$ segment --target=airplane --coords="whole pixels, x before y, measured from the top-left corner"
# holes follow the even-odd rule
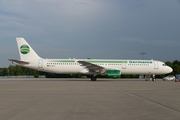
[[[20,57],[20,60],[14,59],[7,59],[13,62],[12,63],[20,66],[41,71],[59,74],[78,74],[91,75],[91,81],[96,81],[98,76],[105,76],[109,78],[119,78],[123,74],[138,74],[136,75],[142,74],[146,75],[146,80],[150,78],[150,76],[154,76],[153,77],[152,81],[155,81],[155,75],[167,74],[172,72],[172,68],[168,66],[163,62],[154,60],[135,60],[115,59],[45,59],[38,56],[38,55],[26,41],[24,38],[16,38],[18,48]]]

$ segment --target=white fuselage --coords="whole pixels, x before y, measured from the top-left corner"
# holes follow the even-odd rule
[[[166,74],[172,72],[172,68],[169,68],[171,67],[164,65],[166,64],[160,61],[150,60],[118,60],[100,59],[28,59],[29,64],[20,65],[22,66],[37,70],[41,71],[54,73],[61,74],[80,74],[78,73],[85,74],[94,74],[90,72],[87,69],[79,63],[76,61],[84,61],[89,62],[96,65],[101,66],[107,69],[116,69],[121,71],[121,74],[151,74],[155,75]]]
[[[16,38],[19,53],[20,57],[20,60],[14,59],[9,59],[9,60],[18,65],[29,68],[41,71],[60,74],[87,74],[91,75],[91,79],[92,81],[96,81],[97,75],[101,75],[105,76],[109,78],[119,78],[121,74],[143,74],[147,76],[151,76],[152,75],[154,80],[155,75],[171,73],[172,72],[172,68],[171,68],[164,63],[160,61],[150,60],[121,60],[101,59],[44,59],[38,56],[37,54],[27,42],[24,38]]]

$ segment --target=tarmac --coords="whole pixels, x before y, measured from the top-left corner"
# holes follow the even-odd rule
[[[141,79],[97,79],[97,81],[90,81],[90,79],[73,79],[69,78],[65,79],[51,79],[41,78],[37,79],[33,78],[16,78],[6,79],[2,78],[4,79],[0,79],[0,120],[180,120],[180,82],[166,81],[158,80],[155,82],[149,81],[145,81]]]

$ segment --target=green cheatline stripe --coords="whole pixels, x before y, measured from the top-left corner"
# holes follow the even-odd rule
[[[100,61],[96,60],[84,60],[84,61],[92,63],[127,63],[127,61],[115,61],[109,60],[111,61],[105,60],[98,60]],[[75,60],[51,60],[48,62],[75,62]]]
[[[52,61],[48,61],[51,62],[75,62],[75,60],[50,60]]]
[[[83,60],[90,63],[118,63],[116,64],[120,63],[118,64],[128,63],[128,61],[113,60]],[[152,61],[145,61],[147,60],[142,61],[136,60],[138,61],[130,60],[129,63],[132,64],[152,64]],[[67,62],[71,63],[76,61],[74,60],[51,60],[48,62],[64,62],[69,63]],[[22,51],[25,52],[29,52],[27,51]]]
[[[152,61],[136,61],[130,60],[129,63],[134,64],[138,64],[136,63],[141,64],[152,64]]]
[[[48,62],[75,62],[75,60],[51,60]]]
[[[94,60],[88,60],[85,62],[96,63],[127,63],[127,61],[113,61],[103,60],[105,61],[101,60],[100,61]]]

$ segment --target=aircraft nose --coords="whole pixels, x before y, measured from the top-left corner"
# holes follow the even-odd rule
[[[170,66],[168,70],[169,72],[170,74],[173,70]]]

